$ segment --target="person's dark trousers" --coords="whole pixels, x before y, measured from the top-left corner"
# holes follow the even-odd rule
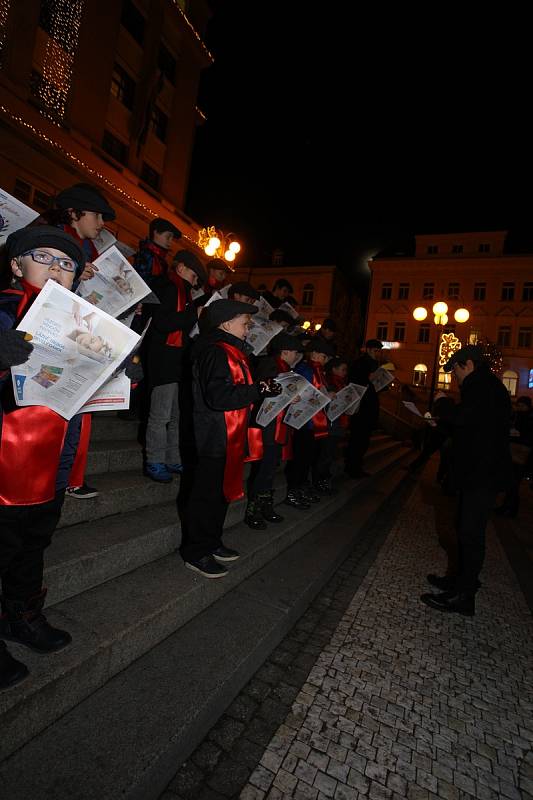
[[[295,492],[302,488],[307,479],[313,460],[315,445],[315,438],[312,430],[304,427],[294,432],[293,441],[293,456],[292,460],[288,461],[286,469],[287,488],[289,492]]]
[[[329,435],[328,436],[316,439],[313,455],[312,470],[312,481],[315,486],[320,481],[331,479],[331,468],[336,448],[336,437]]]
[[[214,458],[200,457],[195,470],[195,476],[188,507],[186,529],[183,533],[183,539],[180,552],[184,561],[197,561],[206,555],[211,554],[221,546],[223,529],[228,504],[223,495],[223,487],[225,463],[225,458]]]
[[[458,540],[459,558],[458,590],[473,597],[477,589],[479,576],[485,557],[485,535],[487,523],[494,504],[496,493],[493,489],[482,487],[483,488],[462,489],[459,494],[456,521],[456,525]]]
[[[518,512],[520,503],[520,485],[526,471],[525,465],[513,463],[511,479],[501,507],[514,516],[516,516]]]
[[[369,446],[372,429],[370,422],[367,418],[359,413],[352,416],[350,424],[350,432],[346,450],[345,463],[345,468],[348,473],[352,472],[356,473],[362,470],[363,460]]]
[[[65,492],[61,489],[52,501],[30,506],[0,506],[0,575],[2,583],[2,594],[6,599],[26,600],[41,592],[43,577],[43,553],[49,545],[60,518]]]
[[[274,477],[281,453],[281,445],[275,443],[264,446],[262,460],[252,462],[248,482],[248,497],[252,499],[263,493],[271,491],[273,487]]]

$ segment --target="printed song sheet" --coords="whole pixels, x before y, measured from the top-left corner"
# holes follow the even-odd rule
[[[113,244],[93,262],[98,270],[92,278],[86,281],[82,281],[78,289],[78,294],[88,302],[114,317],[118,316],[138,303],[149,294],[151,290],[120,252]]]
[[[0,245],[4,242],[8,235],[15,231],[27,226],[40,215],[35,211],[14,197],[4,190],[0,188]]]
[[[331,423],[343,414],[353,415],[358,407],[362,397],[368,387],[350,383],[336,394],[329,405],[326,414]]]

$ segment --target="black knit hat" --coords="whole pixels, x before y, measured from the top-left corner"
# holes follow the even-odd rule
[[[330,357],[334,357],[336,354],[336,349],[334,345],[327,340],[320,336],[313,336],[305,348],[305,352],[308,353],[313,352],[322,353]]]
[[[228,296],[231,300],[236,293],[246,296],[254,300],[258,300],[260,298],[260,294],[257,290],[252,287],[250,283],[246,282],[237,282],[231,286],[228,292]]]
[[[479,363],[483,361],[483,350],[477,345],[467,345],[453,353],[449,360],[444,364],[443,369],[446,372],[451,372],[455,363],[466,363],[467,360],[471,360],[476,363]]]
[[[279,353],[284,350],[300,352],[300,353],[304,351],[304,346],[299,338],[286,333],[283,331],[277,334],[270,342],[268,346],[269,353]]]
[[[207,306],[202,314],[205,330],[214,328],[219,326],[224,322],[228,321],[242,314],[253,314],[257,313],[258,309],[255,305],[227,299],[223,299],[212,302],[208,307]]]
[[[72,186],[62,191],[56,196],[55,202],[59,209],[67,209],[71,208],[81,211],[90,211],[102,214],[104,221],[114,220],[116,216],[115,212],[101,193],[94,187],[89,184],[80,183]]]
[[[33,250],[44,247],[49,247],[62,252],[76,263],[79,271],[83,269],[87,260],[83,251],[74,238],[57,227],[45,225],[34,225],[22,228],[10,234],[7,239],[5,247],[9,260]]]
[[[183,264],[194,272],[198,278],[199,285],[205,284],[207,280],[207,273],[201,261],[191,251],[185,250],[177,251],[173,259],[173,264],[183,263]]]

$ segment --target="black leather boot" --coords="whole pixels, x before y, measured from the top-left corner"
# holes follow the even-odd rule
[[[252,499],[248,499],[247,507],[246,508],[244,522],[252,529],[259,530],[263,530],[267,528],[267,526],[263,518],[257,497]]]
[[[300,498],[305,502],[311,504],[315,504],[321,502],[321,497],[312,487],[306,486],[304,488],[300,489],[299,494]]]
[[[273,491],[260,493],[257,498],[262,516],[267,522],[276,523],[281,523],[285,519],[274,510],[273,501]]]
[[[1,601],[3,614],[0,618],[0,637],[22,644],[39,653],[50,653],[62,649],[71,643],[72,639],[69,633],[51,626],[42,612],[47,590],[43,589],[39,594],[26,600],[13,599],[3,597]]]
[[[438,595],[432,594],[423,594],[420,599],[427,605],[432,608],[441,611],[451,613],[457,613],[468,616],[475,616],[475,595],[456,591],[454,592],[444,592]]]
[[[426,577],[428,582],[443,592],[449,592],[454,590],[456,586],[457,582],[457,578],[454,576],[439,576],[435,574],[428,574]]]
[[[310,508],[310,504],[302,499],[299,492],[293,491],[288,491],[287,495],[284,501],[283,500],[284,504],[299,510],[306,510]]]
[[[9,652],[4,642],[0,640],[0,690],[11,688],[19,683],[27,677],[29,672],[26,666],[22,663],[16,660]]]

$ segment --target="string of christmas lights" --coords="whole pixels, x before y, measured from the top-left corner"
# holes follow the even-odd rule
[[[84,0],[50,0],[50,29],[47,41],[43,65],[43,79],[38,86],[38,95],[43,105],[41,112],[45,116],[55,122],[64,120],[67,98],[70,89],[73,71],[74,58],[78,42]]]
[[[192,24],[186,15],[184,11],[178,1],[179,0],[173,0],[174,5],[191,31],[198,41],[206,54],[212,63],[214,62],[214,58],[206,46],[201,37]]]
[[[7,29],[7,23],[11,2],[11,0],[0,0],[0,64],[2,63],[2,59],[3,49],[6,41]]]
[[[90,175],[96,178],[125,199],[153,217],[159,217],[159,213],[155,211],[131,195],[100,172],[90,166],[77,156],[69,151],[62,145],[55,141],[45,133],[29,123],[20,116],[12,112],[4,105],[0,103],[0,111],[12,121],[29,131],[56,150]],[[187,234],[183,233],[183,237],[196,246],[196,241],[191,238]]]

